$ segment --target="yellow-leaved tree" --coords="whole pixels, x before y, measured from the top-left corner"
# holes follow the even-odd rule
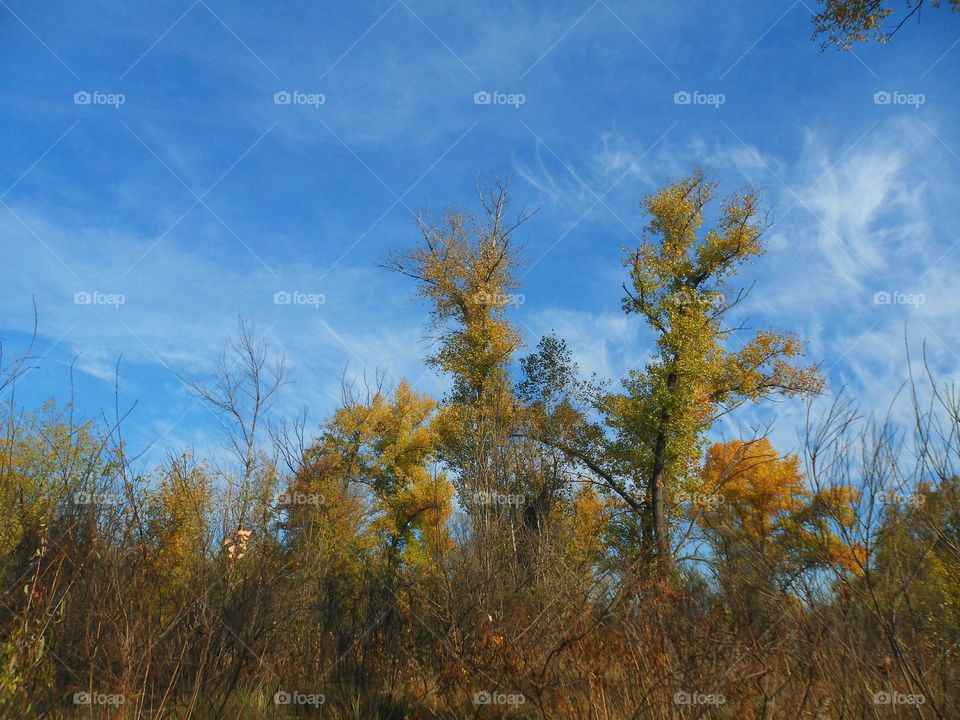
[[[441,457],[454,471],[461,502],[473,516],[478,530],[487,535],[499,511],[488,503],[475,500],[512,492],[510,438],[517,422],[516,398],[508,375],[508,365],[521,339],[506,315],[518,283],[514,272],[518,261],[510,235],[527,217],[523,214],[511,225],[505,216],[509,197],[505,186],[498,186],[494,192],[479,194],[486,215],[480,219],[458,211],[449,211],[440,223],[420,218],[421,243],[409,252],[390,255],[385,266],[417,280],[418,293],[429,301],[432,322],[439,348],[427,361],[452,378],[453,388],[441,406],[436,423]]]
[[[872,38],[882,43],[888,42],[910,18],[918,14],[924,5],[935,8],[949,3],[954,12],[960,12],[960,0],[949,0],[946,4],[940,0],[903,0],[896,12],[889,0],[819,0],[820,10],[814,15],[815,35],[821,39],[823,48],[833,45],[842,50],[850,50],[854,44],[866,42]]]
[[[703,450],[705,434],[717,418],[746,402],[757,402],[774,395],[795,396],[820,392],[824,382],[816,368],[792,365],[803,353],[800,341],[794,335],[763,329],[735,345],[736,328],[729,325],[729,313],[744,297],[746,292],[729,289],[728,279],[744,264],[762,253],[759,194],[748,189],[721,201],[716,225],[702,233],[705,212],[717,195],[717,187],[699,169],[646,197],[642,205],[650,217],[641,246],[628,252],[624,261],[631,279],[624,286],[623,311],[640,316],[655,336],[656,351],[645,367],[629,369],[621,392],[608,393],[597,402],[608,430],[587,438],[573,453],[599,475],[628,512],[615,531],[624,552],[644,558],[654,554],[661,574],[672,568],[670,495],[696,473]]]
[[[149,546],[140,548],[146,565],[153,577],[157,579],[156,597],[160,611],[181,612],[184,601],[192,599],[191,591],[195,580],[203,571],[211,549],[208,545],[211,516],[213,509],[213,490],[209,471],[188,453],[173,459],[163,470],[157,487],[149,493],[146,513],[149,532]]]
[[[332,417],[321,440],[309,450],[309,470],[297,475],[287,494],[289,507],[288,529],[302,532],[312,526],[311,517],[328,517],[346,533],[339,537],[328,537],[327,542],[343,544],[351,534],[365,536],[365,541],[354,540],[355,548],[377,553],[392,569],[404,564],[429,567],[450,542],[446,526],[451,510],[452,489],[444,473],[432,469],[438,438],[431,422],[436,403],[428,396],[415,392],[404,379],[390,396],[378,389],[365,401],[350,399]]]

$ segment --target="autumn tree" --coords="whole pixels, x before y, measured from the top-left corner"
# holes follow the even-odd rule
[[[433,469],[438,438],[431,422],[436,403],[427,396],[416,392],[403,380],[390,397],[378,389],[369,401],[352,403],[338,410],[331,422],[325,440],[327,450],[333,454],[340,475],[364,489],[371,500],[369,524],[367,528],[388,567],[398,567],[401,563],[428,567],[448,540],[446,525],[450,512],[451,491],[446,475]]]
[[[883,511],[882,524],[878,531],[870,581],[878,590],[879,605],[891,618],[895,617],[906,592],[910,597],[909,610],[916,625],[928,632],[955,641],[960,635],[960,517],[960,477],[952,475],[936,483],[926,482],[911,490],[886,490],[877,498]]]
[[[629,315],[638,315],[656,336],[656,352],[646,367],[630,369],[620,392],[605,393],[596,403],[608,430],[602,435],[596,432],[570,451],[600,477],[627,510],[617,535],[633,554],[639,542],[655,553],[661,572],[672,567],[670,495],[695,473],[703,450],[704,435],[717,418],[748,402],[757,402],[775,395],[791,397],[819,392],[824,383],[816,369],[790,364],[803,354],[800,341],[791,334],[763,329],[736,346],[733,339],[742,326],[730,325],[730,314],[747,293],[728,288],[729,278],[744,264],[762,253],[759,195],[747,189],[722,201],[716,226],[701,234],[705,211],[717,195],[716,185],[697,170],[691,176],[674,181],[645,199],[643,205],[650,219],[641,246],[628,252],[624,261],[631,279],[624,285],[623,310]]]
[[[411,598],[435,575],[452,543],[448,528],[453,490],[445,474],[435,468],[438,438],[432,424],[436,403],[428,396],[415,392],[405,379],[390,393],[378,384],[361,397],[352,385],[344,384],[341,406],[325,421],[319,438],[294,449],[301,457],[291,460],[292,477],[278,499],[278,527],[284,541],[293,623],[304,642],[295,651],[292,663],[306,674],[329,669],[349,654],[387,645],[394,651],[399,631],[398,607],[417,601]],[[349,662],[340,671],[349,671]]]
[[[874,39],[882,43],[888,42],[909,19],[920,14],[923,7],[939,8],[943,3],[939,0],[903,0],[899,10],[895,10],[892,3],[887,0],[819,0],[820,10],[814,17],[815,37],[820,38],[824,48],[833,45],[842,50],[850,50],[853,45]],[[960,0],[948,0],[954,12],[960,12]]]
[[[116,449],[109,443],[109,433],[91,422],[76,423],[72,407],[60,408],[50,401],[37,414],[19,412],[12,402],[0,404],[0,506],[3,518],[0,534],[0,580],[3,584],[0,606],[0,716],[32,716],[40,710],[36,700],[54,681],[58,659],[66,658],[74,664],[93,663],[98,658],[94,644],[111,620],[106,605],[115,586],[111,585],[121,560],[113,550],[118,542],[138,532],[136,518],[125,501]],[[84,618],[97,627],[95,632],[84,632]]]
[[[212,548],[208,547],[209,529],[213,507],[213,494],[208,471],[189,454],[185,453],[173,458],[163,470],[156,489],[149,493],[146,511],[149,546],[141,543],[140,547],[147,569],[158,581],[156,589],[161,610],[169,609],[169,605],[191,597],[188,590],[192,581],[204,568]]]
[[[452,378],[452,389],[440,408],[436,426],[439,433],[441,458],[452,468],[462,504],[471,512],[481,532],[489,533],[501,509],[484,500],[512,492],[514,484],[511,474],[510,437],[516,423],[516,401],[509,375],[509,363],[520,342],[519,334],[506,315],[519,283],[515,273],[519,258],[511,235],[529,216],[523,213],[513,222],[507,221],[508,193],[505,184],[492,191],[479,191],[484,213],[479,218],[460,211],[449,211],[439,223],[427,217],[420,217],[421,243],[411,251],[390,255],[385,266],[416,280],[419,295],[427,299],[438,348],[427,362]]]
[[[824,568],[838,568],[847,573],[858,573],[865,559],[863,546],[848,546],[845,533],[837,532],[836,523],[842,523],[845,530],[856,520],[855,509],[860,494],[848,486],[813,489],[809,487],[796,455],[779,455],[766,437],[749,441],[736,440],[712,445],[707,452],[702,471],[676,499],[704,534],[710,544],[722,585],[748,615],[760,616],[760,604],[776,603],[776,595],[790,591],[794,583],[806,573]]]

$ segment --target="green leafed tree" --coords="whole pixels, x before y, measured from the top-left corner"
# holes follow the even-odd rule
[[[703,452],[705,435],[716,419],[743,404],[777,396],[797,396],[820,392],[824,383],[817,369],[794,364],[804,354],[799,339],[792,335],[766,328],[741,340],[743,326],[731,324],[731,312],[745,296],[745,291],[732,289],[729,282],[739,268],[762,253],[762,220],[757,192],[747,189],[719,202],[719,217],[712,228],[703,230],[705,211],[717,198],[717,186],[698,170],[688,176],[672,182],[642,201],[649,220],[640,246],[627,252],[624,262],[630,277],[624,285],[623,312],[641,318],[655,337],[655,351],[646,366],[629,370],[620,391],[602,394],[597,402],[607,430],[586,439],[574,453],[600,475],[627,511],[615,533],[631,553],[644,546],[655,554],[663,572],[672,566],[670,495],[695,473]]]

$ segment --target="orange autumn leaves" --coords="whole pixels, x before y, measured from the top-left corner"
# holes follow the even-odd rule
[[[808,487],[795,455],[780,456],[766,438],[753,441],[735,441],[715,444],[708,450],[704,467],[699,479],[698,497],[714,498],[713,502],[691,504],[690,511],[700,526],[718,545],[748,549],[773,560],[807,566],[825,564],[837,565],[858,573],[865,561],[863,548],[845,544],[835,531],[841,526],[847,526],[855,520],[854,506],[859,500],[858,492],[847,486],[812,489]]]

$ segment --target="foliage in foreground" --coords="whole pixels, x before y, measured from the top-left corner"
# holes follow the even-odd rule
[[[644,202],[650,221],[642,245],[625,255],[624,311],[648,324],[657,352],[614,387],[581,377],[562,340],[548,335],[525,358],[509,313],[518,263],[510,236],[525,218],[508,222],[505,188],[484,195],[481,219],[453,211],[439,222],[421,221],[422,243],[387,260],[388,267],[412,277],[430,309],[437,343],[429,362],[452,379],[451,392],[438,402],[403,382],[394,388],[345,386],[341,405],[312,436],[302,419],[266,422],[284,373],[245,327],[225,353],[217,383],[194,388],[223,421],[229,460],[203,459],[185,451],[148,472],[134,473],[117,427],[83,423],[51,404],[30,415],[9,401],[0,415],[0,488],[5,521],[0,526],[0,706],[5,717],[324,717],[847,718],[960,716],[960,481],[954,471],[960,427],[960,398],[935,386],[929,405],[917,401],[911,433],[863,420],[850,403],[838,401],[809,425],[799,454],[782,454],[763,436],[708,445],[707,434],[716,419],[741,405],[779,396],[812,396],[824,389],[817,369],[798,365],[800,340],[772,329],[743,336],[730,321],[743,294],[731,286],[736,269],[762,251],[756,194],[745,192],[724,201],[714,228],[700,229],[716,188],[697,172],[668,186]],[[1,383],[9,389],[24,365],[15,363]]]

